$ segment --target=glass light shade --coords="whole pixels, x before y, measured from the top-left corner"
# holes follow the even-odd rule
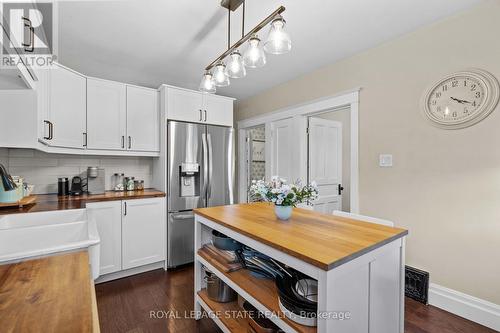
[[[230,85],[230,81],[228,76],[227,76],[225,72],[226,66],[221,62],[216,65],[213,71],[213,77],[215,85],[219,87],[229,86]]]
[[[285,30],[285,20],[280,16],[279,16],[271,22],[271,28],[267,39],[264,44],[264,50],[271,54],[283,54],[289,52],[291,49],[291,40],[289,34]]]
[[[233,78],[242,78],[247,75],[246,74],[246,70],[243,61],[243,59],[239,51],[234,51],[234,52],[230,54],[229,60],[227,63],[225,72],[228,77]]]
[[[243,55],[244,65],[251,68],[256,68],[263,67],[266,63],[266,57],[259,38],[255,36],[249,39],[248,47]]]
[[[199,91],[207,93],[215,93],[216,91],[215,83],[213,79],[212,74],[209,72],[205,72],[205,73],[202,78],[199,88]]]

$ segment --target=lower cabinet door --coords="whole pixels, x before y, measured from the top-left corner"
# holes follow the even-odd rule
[[[122,251],[121,247],[122,243],[122,201],[109,201],[105,202],[88,203],[86,206],[88,219],[95,219],[100,237],[100,275],[108,274],[122,270]]]
[[[165,246],[166,240],[165,223],[165,198],[153,198],[151,199],[140,199],[123,201],[122,234],[122,265],[123,269],[128,269],[165,260]]]

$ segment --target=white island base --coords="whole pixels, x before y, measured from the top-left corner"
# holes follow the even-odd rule
[[[241,296],[259,310],[266,314],[272,314],[270,319],[285,332],[358,333],[404,333],[404,250],[406,230],[387,227],[372,226],[368,223],[336,218],[328,216],[331,229],[340,228],[352,228],[348,231],[351,238],[360,239],[360,244],[366,241],[366,228],[374,228],[372,232],[377,233],[380,228],[396,230],[392,234],[368,247],[361,246],[360,250],[347,257],[334,252],[342,250],[343,243],[336,244],[334,239],[328,240],[317,226],[311,223],[311,233],[317,232],[318,240],[330,246],[324,249],[341,258],[325,267],[316,262],[311,263],[313,258],[294,254],[307,244],[296,240],[290,248],[284,248],[284,244],[293,240],[293,236],[285,233],[295,221],[281,222],[272,221],[262,229],[280,227],[279,223],[289,223],[283,225],[283,237],[274,240],[269,230],[260,230],[263,221],[253,216],[251,221],[240,224],[218,218],[209,218],[211,211],[217,207],[197,210],[195,221],[195,310],[198,314],[202,307],[224,332],[247,332],[247,319],[231,317],[229,311],[241,311],[236,302],[228,303],[218,303],[208,299],[205,288],[202,266],[207,267]],[[246,269],[224,274],[213,263],[213,259],[196,253],[204,244],[210,243],[212,230],[216,230],[305,274],[318,281],[318,327],[313,327],[301,325],[285,317],[279,307],[277,291],[273,281],[254,277]],[[294,216],[300,212],[303,217],[313,213],[312,219],[317,218],[321,214],[295,209]],[[325,220],[319,222],[325,228]],[[213,211],[215,216],[221,212]],[[301,223],[299,215],[297,224]]]

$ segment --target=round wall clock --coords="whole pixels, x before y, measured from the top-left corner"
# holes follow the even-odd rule
[[[434,125],[446,129],[458,129],[470,126],[479,122],[488,116],[495,108],[498,103],[499,97],[499,83],[493,75],[485,71],[477,69],[472,69],[451,74],[443,78],[434,84],[426,93],[423,99],[422,104],[423,111],[426,117]]]

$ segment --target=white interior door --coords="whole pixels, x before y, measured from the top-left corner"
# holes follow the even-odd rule
[[[342,123],[337,121],[328,120],[319,118],[310,117],[308,127],[309,136],[308,145],[308,182],[316,181],[319,191],[319,198],[313,204],[315,210],[323,213],[330,214],[335,210],[340,210],[342,206],[339,190],[342,180]]]
[[[271,176],[278,176],[285,179],[290,183],[295,180],[293,151],[296,151],[296,147],[293,132],[293,118],[288,118],[271,123],[271,145],[272,149],[271,158]]]

